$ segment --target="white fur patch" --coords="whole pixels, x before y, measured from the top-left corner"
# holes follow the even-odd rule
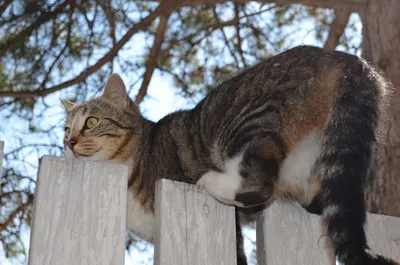
[[[127,204],[127,217],[126,221],[127,229],[134,233],[137,236],[149,242],[153,243],[154,238],[155,234],[155,216],[149,211],[145,211],[140,203],[136,201],[133,190],[130,188],[128,189]]]
[[[242,204],[235,201],[235,197],[237,192],[240,188],[243,180],[240,174],[240,165],[244,156],[242,155],[237,156],[237,157],[227,160],[224,165],[224,172],[222,173],[214,171],[210,171],[205,174],[198,180],[197,185],[204,187],[208,193],[220,201],[227,204],[234,204],[238,206],[242,206]]]
[[[312,192],[308,192],[311,188],[311,176],[312,170],[319,155],[321,150],[321,139],[320,135],[316,133],[312,133],[297,144],[295,148],[289,152],[282,165],[280,170],[279,177],[279,181],[290,183],[295,187],[306,194]]]

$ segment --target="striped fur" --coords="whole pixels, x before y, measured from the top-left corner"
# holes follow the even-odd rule
[[[156,179],[162,177],[194,184],[201,184],[214,196],[225,203],[241,206],[239,211],[249,213],[262,209],[275,200],[297,201],[310,212],[323,214],[338,258],[345,265],[380,265],[399,264],[371,252],[368,247],[364,233],[365,211],[363,185],[367,175],[373,175],[374,169],[373,165],[379,136],[384,124],[384,114],[390,93],[390,88],[386,81],[364,61],[347,53],[326,51],[317,47],[301,46],[272,57],[237,75],[217,86],[193,110],[179,111],[168,115],[156,123],[146,120],[129,98],[122,80],[116,75],[111,76],[102,96],[79,105],[67,101],[63,102],[67,115],[65,144],[69,154],[81,159],[101,159],[127,164],[131,173],[129,188],[134,199],[130,203],[141,206],[140,211],[129,212],[133,207],[128,207],[128,214],[146,221],[146,232],[141,231],[143,222],[129,223],[127,227],[151,243],[153,237],[154,187]],[[246,264],[240,230],[238,225],[238,264]],[[88,129],[86,124],[89,117],[94,117],[99,121],[94,128]]]

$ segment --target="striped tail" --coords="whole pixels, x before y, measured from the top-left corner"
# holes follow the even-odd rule
[[[328,233],[332,240],[338,262],[342,265],[389,265],[400,264],[374,253],[368,248],[364,227],[366,216],[363,185],[367,176],[372,169],[377,141],[378,133],[382,119],[381,110],[385,100],[385,92],[389,89],[383,78],[364,62],[358,59],[356,66],[351,67],[351,72],[344,73],[339,90],[334,99],[329,118],[324,128],[323,135],[322,151],[316,165],[316,173],[320,175],[322,179],[321,192],[318,196],[323,208],[323,215],[327,225]]]
[[[244,249],[244,245],[242,228],[240,215],[239,211],[237,207],[235,207],[235,217],[236,229],[236,233],[237,261],[237,265],[248,265],[247,260]]]

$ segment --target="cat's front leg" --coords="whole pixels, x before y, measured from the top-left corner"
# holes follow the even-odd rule
[[[270,200],[273,192],[273,186],[274,178],[276,177],[278,168],[275,161],[266,160],[259,156],[249,153],[244,153],[228,159],[224,162],[224,169],[220,172],[212,170],[206,173],[198,180],[197,185],[204,187],[208,193],[223,203],[240,207],[250,207],[265,204]]]
[[[244,205],[241,202],[235,201],[236,194],[240,189],[242,185],[243,180],[240,175],[236,174],[229,175],[223,172],[209,171],[201,177],[197,183],[197,185],[201,186],[212,196],[221,202],[230,205],[235,205],[241,207]]]

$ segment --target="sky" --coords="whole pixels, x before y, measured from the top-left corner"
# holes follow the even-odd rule
[[[156,71],[150,83],[147,96],[140,106],[143,115],[150,120],[157,121],[167,114],[180,109],[186,109],[194,106],[194,102],[189,102],[177,93],[178,90],[174,87],[173,81],[168,77]],[[153,264],[148,261],[152,259],[152,246],[144,244],[139,244],[138,248],[132,248],[130,253],[126,252],[125,261],[125,265]],[[13,120],[13,124],[3,125],[5,133],[0,135],[0,140],[6,140],[5,151],[9,151],[13,145],[11,141],[15,132],[15,128],[26,126],[26,124],[15,122]],[[310,22],[303,25],[302,32],[297,32],[298,36],[304,36],[306,37],[289,36],[295,40],[294,45],[305,44],[315,44],[315,40],[312,34],[306,34],[314,25]],[[64,113],[60,105],[53,104],[56,106],[46,113],[44,119],[63,119]],[[5,260],[2,248],[0,246],[0,265],[10,265],[21,264],[14,261],[13,262]],[[57,102],[60,98],[60,93],[55,93],[45,98],[45,102]],[[246,236],[255,241],[255,230],[246,229]],[[118,72],[118,68],[115,69],[125,81],[129,80],[129,73],[124,73]],[[28,232],[25,228],[24,239],[28,248],[29,236]],[[28,161],[37,166],[37,157],[33,156]],[[245,245],[246,251],[251,251],[250,241],[246,240]],[[137,54],[142,49],[136,46],[134,53]],[[35,142],[39,142],[42,140],[33,138],[28,141]],[[57,140],[62,141],[62,131],[60,130],[59,134],[61,138]],[[28,168],[26,170],[35,171],[35,168]],[[136,91],[133,91],[131,96],[134,96]],[[147,251],[141,250],[147,246]],[[359,19],[353,16],[352,19]],[[361,32],[361,23],[359,29]]]

